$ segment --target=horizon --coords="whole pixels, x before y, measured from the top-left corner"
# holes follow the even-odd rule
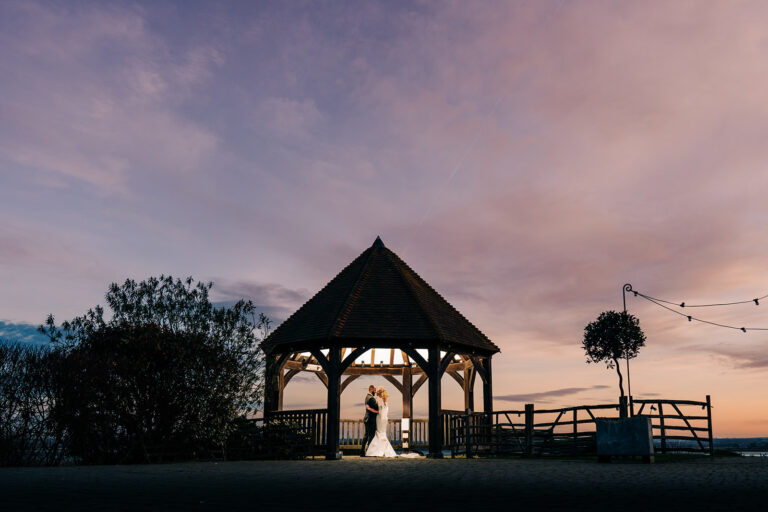
[[[502,349],[494,359],[494,408],[513,409],[528,401],[553,407],[612,402],[619,396],[616,372],[586,361],[581,344],[584,326],[605,310],[622,310],[622,285],[679,305],[749,301],[768,293],[765,236],[768,146],[762,141],[768,128],[765,49],[767,4],[561,2],[413,3],[87,2],[8,1],[0,6],[0,199],[0,339],[36,342],[33,330],[51,312],[60,323],[103,303],[108,283],[165,274],[214,282],[212,299],[220,304],[248,298],[275,321],[284,320],[381,235],[384,243]],[[711,396],[715,437],[768,437],[767,331],[740,331],[694,322],[627,293],[627,310],[639,319],[648,341],[630,365],[633,396],[697,400]],[[693,310],[695,318],[737,327],[768,328],[765,302]],[[323,405],[325,390],[318,380],[296,377],[286,389],[285,408]],[[360,378],[342,395],[342,417],[357,418],[367,384],[388,386],[395,404],[400,396],[383,378]],[[448,380],[443,384],[444,408],[461,402],[460,388]],[[426,390],[414,397],[415,416],[426,416]]]

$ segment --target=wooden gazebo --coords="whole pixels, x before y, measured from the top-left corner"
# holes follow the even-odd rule
[[[302,371],[313,372],[327,388],[327,459],[339,459],[340,396],[349,383],[363,375],[383,376],[403,394],[403,418],[412,418],[412,397],[425,381],[428,385],[429,411],[429,456],[440,457],[442,452],[441,405],[441,378],[446,371],[464,388],[465,408],[474,410],[473,389],[476,375],[480,375],[483,385],[484,412],[492,412],[492,381],[491,358],[500,349],[452,306],[377,237],[374,243],[267,337],[262,343],[267,360],[265,391],[265,415],[282,409],[283,390],[293,376]]]

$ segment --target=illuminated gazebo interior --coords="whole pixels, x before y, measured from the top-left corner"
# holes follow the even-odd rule
[[[477,328],[452,306],[377,237],[376,241],[266,338],[262,344],[267,360],[265,399],[265,413],[282,410],[285,386],[300,372],[312,372],[327,389],[327,458],[339,458],[340,396],[350,383],[362,376],[382,376],[402,394],[402,418],[412,419],[414,396],[426,382],[429,402],[429,455],[439,457],[442,452],[441,409],[441,377],[447,373],[463,388],[465,409],[475,410],[473,393],[475,378],[479,375],[483,384],[483,411],[492,411],[492,384],[491,357],[500,350]]]

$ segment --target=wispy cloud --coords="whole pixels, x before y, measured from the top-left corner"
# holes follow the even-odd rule
[[[684,348],[693,352],[711,354],[717,359],[729,366],[739,369],[768,369],[768,354],[762,346],[746,345],[748,346],[726,345],[722,344],[712,345],[696,344],[698,345],[689,345]]]
[[[309,298],[309,292],[305,290],[301,290],[291,289],[275,283],[261,283],[249,281],[238,281],[216,280],[214,290],[217,295],[233,299],[245,298],[251,300],[257,305],[279,306],[298,307]]]
[[[765,58],[767,3],[738,3],[551,1],[532,2],[346,3],[300,10],[283,2],[196,4],[184,9],[172,4],[1,2],[0,13],[0,281],[13,292],[0,294],[3,319],[33,321],[51,311],[66,318],[100,301],[108,281],[166,273],[215,279],[216,301],[250,298],[278,318],[287,316],[379,236],[502,348],[498,369],[538,358],[536,371],[517,368],[495,378],[496,391],[521,389],[522,380],[533,379],[538,389],[582,389],[579,343],[584,326],[603,310],[621,308],[621,284],[628,282],[652,295],[709,302],[758,296],[768,283],[764,235],[768,116],[768,67]],[[687,368],[686,380],[658,377],[656,391],[709,386],[712,373],[720,372],[718,388],[737,389],[740,374],[767,371],[759,349],[766,335],[724,332],[693,324],[630,296],[627,307],[638,316],[649,340],[631,374],[641,383],[650,358],[662,376]],[[705,312],[709,320],[764,327],[760,308]],[[715,348],[750,341],[739,350]]]
[[[221,304],[230,305],[239,299],[251,300],[259,311],[265,314],[272,322],[273,329],[289,316],[310,297],[309,291],[299,289],[291,289],[275,283],[261,283],[250,281],[238,281],[218,280],[214,279],[215,286],[212,291],[214,298]]]
[[[107,194],[128,193],[137,179],[161,173],[182,173],[197,169],[216,146],[216,137],[209,130],[185,117],[179,110],[190,88],[211,76],[211,68],[221,63],[223,57],[213,48],[194,48],[177,60],[172,60],[166,47],[148,29],[144,11],[138,8],[80,4],[66,7],[30,2],[5,4],[0,41],[0,55],[5,77],[0,104],[0,114],[5,120],[0,131],[0,157],[37,174],[52,174],[72,179],[75,185],[86,183]]]
[[[566,396],[575,395],[587,391],[599,389],[606,389],[610,386],[602,385],[595,385],[590,387],[574,387],[564,388],[541,392],[503,395],[494,395],[494,400],[498,400],[512,402],[536,402],[534,401],[546,402],[553,398],[558,398]]]

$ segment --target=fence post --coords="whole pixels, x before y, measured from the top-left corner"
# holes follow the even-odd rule
[[[499,417],[498,413],[492,412],[488,414],[488,420],[490,424],[488,429],[490,437],[488,441],[491,447],[491,455],[498,455],[501,451],[501,430],[499,424]]]
[[[629,413],[630,417],[634,417],[635,416],[634,409],[634,403],[633,396],[630,395],[629,398]]]
[[[470,423],[471,419],[470,410],[466,408],[465,413],[465,441],[466,445],[465,450],[466,458],[468,459],[472,457],[471,448],[471,430]]]
[[[661,453],[666,453],[666,436],[663,411],[662,403],[659,400],[658,404],[658,408],[660,424],[661,448]]]
[[[311,441],[311,446],[309,447],[311,454],[313,460],[314,460],[317,443],[318,428],[317,427],[318,423],[318,419],[319,413],[315,413],[311,415],[310,421]]]
[[[534,404],[525,404],[525,436],[526,440],[525,453],[526,456],[531,456],[533,452],[533,442],[534,420]]]
[[[620,418],[627,418],[628,416],[628,408],[627,397],[625,396],[620,396],[619,401],[619,408]]]
[[[707,418],[708,430],[708,434],[709,448],[710,456],[714,457],[713,432],[712,426],[711,411],[711,402],[710,395],[706,395]]]
[[[578,416],[576,407],[573,410],[573,445],[574,453],[578,453],[578,425],[577,421]]]
[[[449,422],[449,440],[451,455],[452,459],[456,457],[457,449],[456,429],[457,429],[456,425],[455,418],[451,418]]]

